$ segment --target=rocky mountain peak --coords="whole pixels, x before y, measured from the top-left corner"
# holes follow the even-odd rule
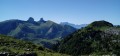
[[[39,22],[44,22],[46,21],[42,18],[40,18]]]
[[[29,19],[27,21],[31,23],[35,22],[34,19],[35,18],[29,17]]]

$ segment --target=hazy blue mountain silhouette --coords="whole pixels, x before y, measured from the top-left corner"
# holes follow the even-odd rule
[[[79,29],[88,25],[89,24],[82,24],[78,25],[67,22],[62,22],[59,24],[64,25],[68,25],[74,27],[74,28]]]

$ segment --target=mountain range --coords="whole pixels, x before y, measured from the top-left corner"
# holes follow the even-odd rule
[[[67,25],[58,24],[51,21],[46,21],[42,18],[38,21],[34,21],[34,20],[31,16],[27,21],[19,20],[9,20],[1,22],[0,23],[0,33],[5,35],[0,35],[0,55],[11,55],[16,56],[14,55],[25,56],[31,56],[29,55],[36,56],[72,56],[80,56],[85,55],[96,56],[100,55],[100,56],[104,55],[119,56],[120,54],[120,26],[115,26],[111,23],[103,20],[101,21],[95,21],[88,25],[77,30],[74,27]],[[47,48],[51,48],[53,50],[51,50]],[[12,36],[14,37],[9,37]],[[5,36],[6,35],[8,36]]]
[[[0,34],[4,34],[5,35],[14,37],[20,39],[24,40],[31,41],[36,44],[40,44],[44,46],[49,47],[49,45],[55,43],[59,40],[72,33],[77,30],[76,29],[76,28],[73,27],[68,25],[61,25],[49,20],[47,21],[46,21],[42,18],[41,17],[39,21],[34,21],[34,18],[30,17],[27,21],[19,20],[16,19],[12,20],[8,20],[1,22],[0,23]]]

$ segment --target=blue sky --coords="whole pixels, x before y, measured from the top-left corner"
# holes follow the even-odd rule
[[[58,23],[61,22],[68,22],[76,24],[88,24],[94,21],[99,20],[105,20],[110,22],[116,25],[120,25],[120,0],[0,0],[0,21],[8,20],[11,19],[15,19],[26,20],[30,17],[32,17],[37,21],[42,17],[46,20],[51,20]]]

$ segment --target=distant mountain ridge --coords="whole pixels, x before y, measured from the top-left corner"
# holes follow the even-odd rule
[[[27,21],[19,20],[9,20],[1,22],[0,23],[0,34],[2,34],[15,37],[16,38],[25,40],[32,41],[37,44],[37,43],[41,43],[41,41],[39,40],[45,39],[50,40],[56,38],[60,39],[61,38],[68,35],[69,34],[74,32],[75,30],[76,32],[76,29],[70,26],[66,25],[62,26],[64,25],[61,25],[49,20],[47,21],[46,21],[42,18],[41,17],[39,21],[34,21],[34,18],[30,17]]]
[[[79,29],[88,25],[89,24],[82,24],[78,25],[67,22],[62,22],[59,24],[64,25],[68,25],[74,27],[74,28]]]

